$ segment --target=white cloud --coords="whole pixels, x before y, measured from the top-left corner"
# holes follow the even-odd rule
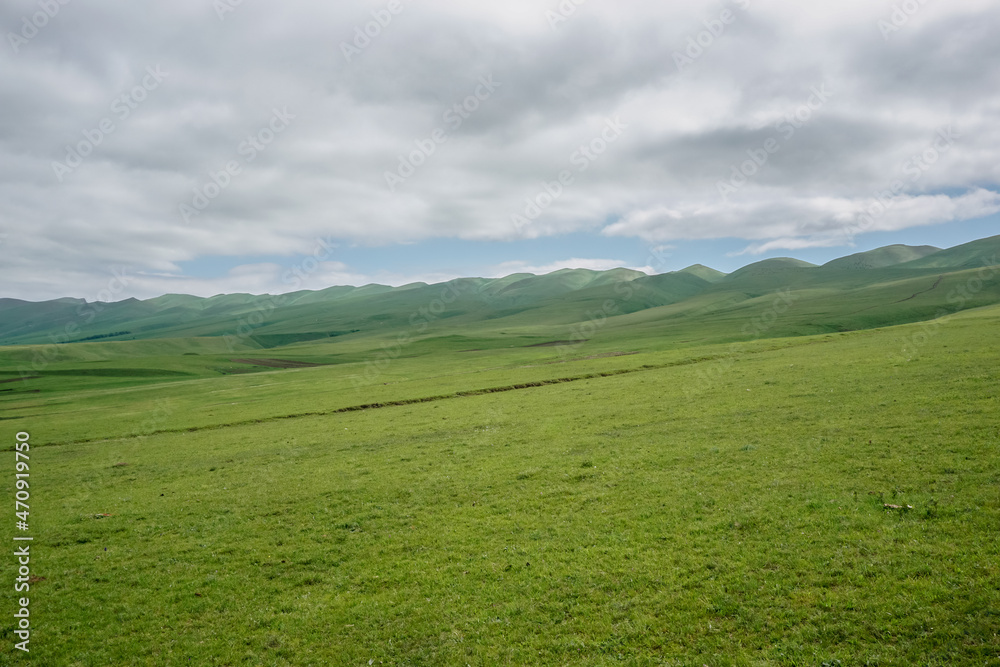
[[[835,247],[844,245],[844,239],[840,237],[810,239],[802,238],[781,238],[763,243],[751,244],[739,252],[729,253],[729,256],[758,255],[777,250],[798,250],[810,248]]]
[[[152,277],[202,256],[295,256],[319,236],[374,246],[439,238],[490,240],[601,233],[661,242],[736,237],[770,249],[827,245],[871,200],[873,190],[904,176],[906,162],[927,149],[942,126],[955,125],[962,136],[907,188],[899,205],[864,232],[964,220],[993,212],[1000,185],[1000,40],[1000,14],[989,0],[929,3],[886,41],[876,25],[892,7],[860,0],[826,3],[756,0],[681,73],[673,59],[723,8],[710,0],[686,3],[583,3],[553,31],[545,14],[559,5],[528,0],[476,5],[445,0],[410,3],[349,63],[340,48],[383,2],[324,4],[290,0],[277,9],[243,2],[220,23],[210,3],[189,0],[140,6],[93,0],[62,12],[16,53],[0,48],[0,98],[0,234],[8,235],[0,254],[7,277],[0,295],[40,298],[100,291],[114,266],[151,276],[142,294],[172,285],[187,291],[252,291],[275,283],[266,271],[209,280]],[[810,87],[825,83],[834,95],[735,195],[722,202],[716,185],[808,97]],[[232,160],[241,170],[201,213],[185,223],[178,209]],[[390,193],[383,177],[439,128],[450,130],[405,183]],[[158,64],[170,75],[123,119],[111,110],[115,100],[141,82],[146,68]],[[510,218],[566,169],[574,179],[523,231]],[[116,126],[60,183],[51,167],[106,119]],[[287,108],[296,118],[249,161],[242,143],[263,131],[274,108]],[[620,117],[629,127],[582,168],[573,157],[598,138],[605,119]],[[446,114],[471,96],[486,74],[503,84],[451,130]],[[323,279],[396,281],[409,278],[388,268],[330,271]],[[30,0],[0,5],[0,24],[16,26],[38,6]],[[413,275],[446,276],[431,265]]]
[[[141,298],[149,298],[168,293],[188,294],[205,297],[221,294],[243,293],[260,294],[278,294],[305,289],[323,289],[332,285],[361,285],[372,282],[369,277],[354,271],[341,262],[331,261],[307,263],[303,260],[285,265],[270,262],[239,265],[229,270],[225,275],[214,278],[200,278],[183,275],[179,272],[132,272],[127,269],[118,272],[126,286],[121,292]],[[75,292],[75,296],[92,300],[100,298],[99,291]],[[116,291],[114,301],[123,297]]]
[[[510,261],[501,263],[487,270],[485,277],[497,278],[516,273],[529,273],[537,275],[541,275],[564,269],[587,269],[597,271],[604,271],[617,268],[631,268],[638,271],[651,272],[648,267],[628,267],[625,261],[613,259],[594,259],[573,258],[548,263],[543,265],[539,265],[523,261]]]
[[[798,249],[847,245],[860,233],[896,231],[908,228],[979,218],[1000,212],[1000,193],[979,188],[960,195],[902,195],[884,198],[885,204],[875,197],[856,198],[836,197],[784,198],[778,193],[739,203],[689,204],[669,208],[662,206],[632,212],[604,228],[603,233],[610,236],[637,236],[652,242],[679,239],[706,239],[728,237],[770,240],[748,246],[742,253],[759,254],[777,249]]]

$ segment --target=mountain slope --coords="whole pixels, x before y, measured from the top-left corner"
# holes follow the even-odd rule
[[[793,258],[783,257],[764,260],[747,265],[725,276],[722,280],[730,282],[743,279],[778,275],[816,267],[814,264]]]
[[[948,268],[952,269],[971,268],[977,268],[993,265],[1000,263],[1000,235],[974,241],[937,252],[928,256],[898,265],[901,268]]]
[[[823,265],[823,268],[832,269],[863,269],[882,268],[916,260],[941,251],[941,249],[933,246],[909,246],[896,244],[854,254],[833,260]]]
[[[715,283],[721,281],[727,274],[710,267],[705,266],[701,264],[694,264],[678,271],[674,273],[687,273],[698,277],[711,283]]]
[[[950,305],[949,296],[962,272],[998,262],[1000,235],[942,251],[929,247],[891,246],[834,260],[821,267],[788,257],[757,261],[727,275],[701,265],[654,276],[623,268],[606,271],[567,269],[543,275],[515,274],[498,279],[464,278],[433,285],[415,283],[395,288],[383,285],[343,286],[278,295],[227,294],[208,298],[171,294],[143,301],[128,299],[113,303],[90,303],[72,297],[38,303],[0,298],[0,345],[35,344],[204,337],[220,337],[234,345],[270,348],[313,341],[344,346],[344,342],[455,334],[483,340],[512,335],[559,336],[573,323],[629,317],[641,311],[651,311],[639,319],[661,335],[685,326],[737,332],[767,300],[786,293],[817,306],[803,322],[770,330],[773,335],[879,326],[929,317]],[[1000,301],[996,276],[978,276],[976,299],[965,299],[963,308]]]

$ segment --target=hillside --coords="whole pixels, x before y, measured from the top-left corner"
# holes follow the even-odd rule
[[[732,282],[748,278],[792,274],[801,269],[816,268],[812,263],[792,258],[783,257],[764,260],[747,265],[725,276],[723,280]]]
[[[995,241],[989,238],[939,258],[940,267],[913,265],[948,251],[886,266],[816,266],[790,259],[764,260],[724,277],[697,268],[650,276],[623,269],[462,279],[436,285],[337,287],[273,297],[237,294],[204,299],[183,295],[96,305],[68,298],[43,303],[0,300],[0,329],[40,343],[0,347],[0,411],[10,433],[32,432],[32,493],[45,500],[31,516],[47,555],[39,569],[37,612],[55,632],[41,647],[47,664],[167,664],[210,651],[226,664],[263,664],[280,643],[317,646],[316,663],[455,664],[580,664],[582,640],[654,665],[679,626],[718,655],[736,640],[747,648],[748,664],[822,664],[835,664],[845,636],[862,637],[849,650],[880,664],[925,664],[914,651],[938,664],[971,664],[978,647],[928,634],[928,626],[954,637],[992,637],[997,555],[995,356],[992,342],[1000,315],[1000,266],[982,269]],[[118,624],[124,608],[142,647],[120,633],[99,643],[74,628]],[[822,600],[825,635],[799,636],[818,612],[803,600]],[[896,639],[889,647],[867,630],[873,617]],[[424,638],[456,637],[429,654]],[[705,654],[691,654],[676,664],[707,664]],[[787,629],[778,636],[767,624],[780,615]],[[635,628],[623,644],[617,618]],[[558,642],[538,639],[543,624]],[[51,344],[70,335],[87,342]]]
[[[605,272],[571,268],[543,275],[515,274],[498,279],[466,278],[435,285],[415,283],[395,288],[383,285],[343,286],[278,295],[227,294],[206,298],[172,294],[142,301],[130,298],[116,303],[92,303],[68,298],[36,303],[12,299],[0,299],[0,345],[222,337],[230,347],[269,348],[312,341],[355,341],[458,333],[498,341],[514,333],[559,339],[568,326],[594,319],[633,317],[664,337],[675,331],[680,341],[687,338],[682,330],[725,330],[727,322],[759,307],[758,300],[778,292],[794,290],[796,309],[768,328],[769,335],[798,335],[803,332],[868,328],[926,319],[948,304],[949,291],[965,278],[958,274],[994,262],[1000,250],[1000,235],[945,250],[928,247],[890,246],[837,259],[820,267],[792,258],[775,258],[752,263],[727,275],[701,265],[653,276],[622,268]],[[994,277],[964,300],[964,305],[986,305],[1000,300]]]
[[[914,324],[868,331],[686,347],[662,335],[671,318],[653,321],[655,335],[643,341],[641,323],[597,325],[590,343],[567,351],[511,334],[502,346],[456,333],[415,341],[400,351],[348,342],[299,344],[262,354],[226,352],[221,338],[65,344],[37,379],[0,383],[0,404],[9,434],[30,431],[32,551],[32,617],[44,619],[34,661],[47,665],[293,664],[740,665],[981,665],[996,654],[998,480],[995,340],[1000,306],[959,313],[943,325]],[[687,334],[702,338],[759,321],[775,304],[770,295],[745,302],[743,311],[718,311]],[[0,360],[32,359],[38,348],[13,347]],[[702,294],[682,308],[712,308],[716,298]],[[100,638],[79,628],[122,626]],[[774,326],[805,305],[795,301]],[[644,318],[662,308],[651,308],[623,318]],[[4,664],[18,663],[8,642]]]
[[[864,269],[881,268],[896,265],[923,258],[938,252],[942,249],[932,246],[908,246],[900,244],[896,244],[864,252],[858,253],[830,261],[822,266],[831,270],[841,268],[848,269]]]
[[[1000,235],[997,235],[946,249],[919,259],[900,264],[900,268],[975,268],[1000,263]]]
[[[698,277],[711,283],[716,283],[724,278],[726,274],[713,268],[698,264],[693,264],[675,273],[687,273]]]

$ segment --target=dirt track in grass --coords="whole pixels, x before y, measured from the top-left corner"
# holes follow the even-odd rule
[[[256,359],[242,359],[230,359],[231,362],[248,364],[276,368],[305,368],[322,366],[324,364],[277,359],[270,359],[266,358]]]

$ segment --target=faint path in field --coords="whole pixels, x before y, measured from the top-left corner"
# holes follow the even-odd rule
[[[40,378],[42,376],[28,376],[26,377],[22,377],[6,379],[0,379],[0,383],[4,383],[17,382],[34,379]]]
[[[240,363],[275,368],[308,368],[321,366],[325,364],[277,359],[263,358],[242,358],[238,359],[230,359],[231,362]]]
[[[534,368],[546,365],[561,364],[593,359],[602,358],[624,356],[628,356],[641,353],[637,351],[630,352],[610,352],[581,357],[574,357],[569,359],[541,362],[532,364],[508,365],[489,367],[468,371],[455,372],[432,376],[420,377],[421,380],[437,379],[444,377],[453,377],[463,375],[472,375],[497,370],[508,370],[524,368]],[[400,384],[400,380],[381,383],[384,385],[389,385]],[[484,350],[462,350],[459,352],[480,351]]]
[[[921,294],[923,294],[931,291],[938,287],[938,286],[942,281],[944,276],[942,273],[937,279],[933,285],[929,288],[915,293],[910,296],[893,303],[900,303],[912,299]]]
[[[927,289],[919,291],[905,298],[892,302],[886,305],[891,305],[904,302],[912,299],[920,295],[931,291],[938,287],[944,278],[944,274],[941,274],[937,279],[932,286]],[[887,304],[880,304],[872,306],[860,310],[849,313],[848,315],[852,315],[876,308],[882,307]]]
[[[674,367],[692,365],[724,358],[732,358],[731,354],[722,353],[697,357],[659,364],[648,364],[638,367],[588,373],[572,376],[507,385],[460,391],[444,394],[408,399],[368,403],[325,410],[304,412],[217,424],[157,430],[142,434],[142,437],[173,433],[197,432],[309,417],[329,416],[335,414],[393,407],[520,390],[585,380],[609,377]],[[72,444],[86,444],[129,439],[136,436],[123,435],[109,438],[98,438],[48,443],[45,447]],[[757,354],[795,347],[828,343],[830,339],[822,339],[799,343],[793,343],[774,348],[770,347],[759,350],[747,351],[746,354]]]

